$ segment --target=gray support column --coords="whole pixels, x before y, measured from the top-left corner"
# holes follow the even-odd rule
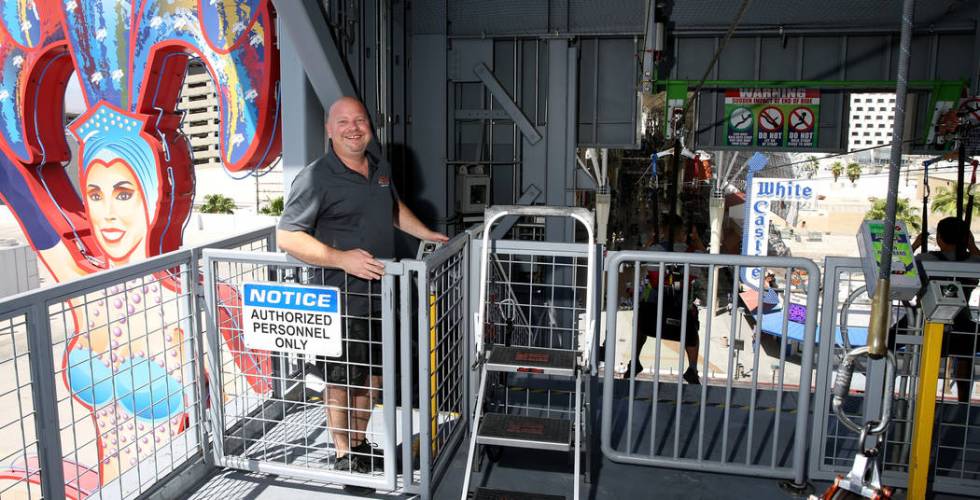
[[[980,94],[980,22],[978,22],[975,29],[974,38],[974,45],[972,61],[972,70],[971,74],[973,95],[977,95]],[[980,19],[980,2],[977,5],[977,18]]]
[[[569,47],[568,39],[553,39],[548,41],[548,93],[546,145],[547,149],[546,157],[545,194],[546,204],[554,206],[570,206],[573,196],[575,140],[576,132],[575,120],[577,107],[576,95],[577,83],[577,50]],[[572,226],[570,222],[562,220],[549,220],[546,227],[546,240],[551,241],[570,241]]]
[[[286,36],[280,36],[280,44],[287,39],[293,43],[293,49],[298,56],[298,65],[287,66],[283,58],[283,74],[303,68],[306,72],[321,103],[331,103],[342,96],[356,96],[357,92],[347,71],[340,53],[334,42],[330,29],[316,2],[309,0],[273,0],[280,22],[280,32]]]
[[[284,126],[282,136],[283,180],[284,196],[288,197],[289,189],[296,174],[304,167],[323,154],[325,149],[324,110],[306,74],[302,69],[301,58],[290,36],[282,36],[280,41],[281,81],[281,102]]]
[[[411,61],[408,67],[410,83],[408,141],[414,157],[413,185],[415,193],[402,193],[407,198],[416,200],[410,205],[421,220],[440,231],[446,231],[447,221],[455,215],[454,202],[455,196],[446,165],[447,121],[447,73],[446,58],[447,44],[445,34],[414,35],[411,40]]]

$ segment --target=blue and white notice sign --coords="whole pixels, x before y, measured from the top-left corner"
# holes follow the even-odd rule
[[[245,346],[252,349],[337,357],[342,355],[342,341],[340,291],[335,287],[305,286],[250,282],[241,284],[243,336]]]

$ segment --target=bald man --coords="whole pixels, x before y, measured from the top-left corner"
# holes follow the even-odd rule
[[[373,136],[365,106],[356,99],[344,96],[330,107],[326,127],[331,146],[329,153],[304,168],[294,179],[277,230],[278,247],[298,259],[318,267],[312,282],[340,288],[342,293],[343,353],[339,358],[320,359],[318,365],[325,375],[327,384],[324,394],[328,422],[336,451],[335,469],[344,472],[366,473],[379,470],[383,466],[380,453],[374,452],[364,433],[381,383],[382,343],[380,313],[380,280],[385,266],[377,259],[394,258],[394,227],[419,239],[446,242],[447,237],[426,227],[400,199],[391,180],[391,167],[387,161],[367,151]]]

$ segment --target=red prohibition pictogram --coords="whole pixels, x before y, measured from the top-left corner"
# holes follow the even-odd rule
[[[795,132],[809,132],[813,130],[815,119],[815,114],[810,108],[804,107],[797,107],[789,115],[789,125],[791,130]]]
[[[975,97],[964,100],[960,106],[960,110],[971,123],[976,124],[980,123],[980,98]]]
[[[768,132],[778,132],[782,130],[783,122],[784,118],[782,113],[777,107],[770,106],[761,110],[759,114],[759,126],[761,130]]]

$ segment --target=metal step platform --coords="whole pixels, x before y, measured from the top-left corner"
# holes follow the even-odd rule
[[[513,491],[485,488],[478,488],[472,500],[566,500],[566,497],[562,496],[524,492]]]
[[[480,424],[477,440],[478,444],[557,451],[569,451],[571,444],[571,422],[567,420],[551,418],[531,417],[493,413],[487,413],[483,418]]]
[[[575,372],[576,351],[554,349],[512,346],[493,346],[486,364],[488,371],[507,372],[520,372],[573,377]]]

